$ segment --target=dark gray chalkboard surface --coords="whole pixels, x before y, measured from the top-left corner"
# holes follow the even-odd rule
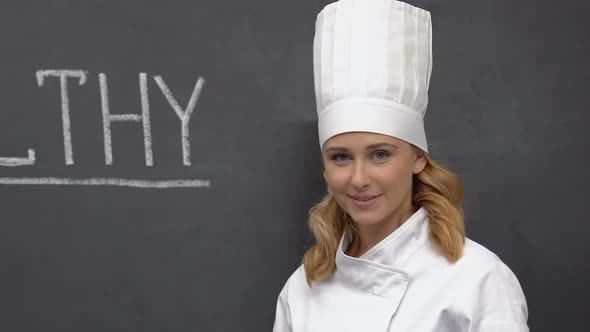
[[[264,0],[122,1],[28,1],[6,0],[0,4],[0,161],[0,331],[101,331],[269,331],[272,327],[276,296],[311,241],[306,228],[307,209],[325,192],[317,139],[311,51],[316,13],[331,1]],[[586,325],[583,310],[590,306],[587,261],[590,211],[586,190],[590,185],[587,168],[590,143],[587,89],[590,81],[588,3],[584,1],[478,1],[427,0],[410,2],[432,12],[434,65],[426,123],[431,154],[461,174],[466,184],[466,222],[469,236],[497,253],[517,274],[529,302],[531,331],[576,331]]]

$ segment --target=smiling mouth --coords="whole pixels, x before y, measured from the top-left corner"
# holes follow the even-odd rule
[[[353,199],[360,202],[368,202],[382,195],[376,195],[374,196],[349,196]]]
[[[351,198],[353,206],[359,209],[364,210],[372,208],[377,203],[378,199],[381,195],[374,196],[370,195],[372,196],[362,195],[364,196],[348,196]]]

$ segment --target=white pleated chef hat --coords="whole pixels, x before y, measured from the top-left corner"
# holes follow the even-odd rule
[[[427,153],[427,144],[423,121],[428,101],[428,90],[432,67],[431,20],[429,12],[402,2],[391,0],[341,0],[326,6],[318,15],[313,47],[314,79],[317,106],[320,147],[330,138],[343,132],[373,132],[392,136],[413,144]]]

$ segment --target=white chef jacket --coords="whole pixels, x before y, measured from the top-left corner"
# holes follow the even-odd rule
[[[511,270],[494,254],[482,246],[468,239],[465,243],[463,257],[451,264],[429,241],[428,210],[421,208],[399,228],[359,258],[349,256],[344,253],[350,241],[347,235],[343,236],[336,254],[336,272],[323,282],[314,282],[311,288],[307,285],[304,267],[299,267],[290,277],[279,295],[273,331],[278,332],[374,332],[428,332],[432,331],[441,332],[479,331],[484,332],[528,332],[527,321],[528,311],[526,301],[519,282]]]

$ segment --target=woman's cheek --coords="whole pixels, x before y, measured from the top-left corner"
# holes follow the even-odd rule
[[[347,174],[346,176],[346,171],[342,169],[327,169],[325,175],[326,173],[326,182],[327,180],[329,186],[336,188],[342,186],[346,184]]]

